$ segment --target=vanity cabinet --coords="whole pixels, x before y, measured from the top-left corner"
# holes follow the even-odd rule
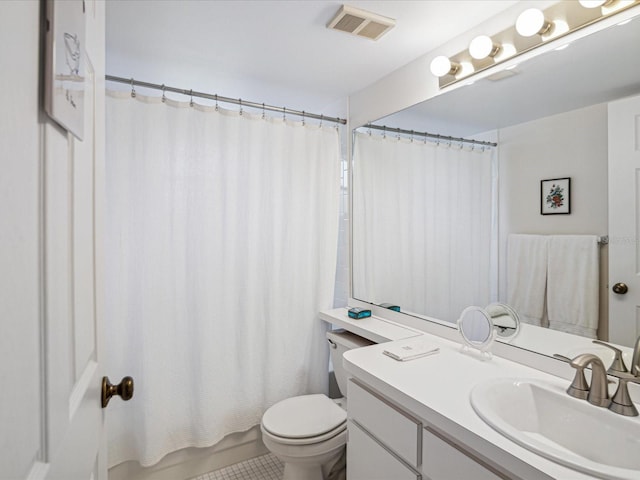
[[[453,440],[414,417],[411,413],[389,401],[373,389],[351,378],[348,385],[348,415],[347,480],[457,480],[461,479],[492,480],[509,478],[495,471],[481,460],[476,458]]]
[[[403,410],[398,408],[372,390],[350,378],[348,388],[348,412],[349,418],[367,432],[380,441],[392,452],[414,468],[418,468],[420,464],[421,450],[421,423]]]
[[[421,480],[422,476],[392,453],[385,445],[352,421],[349,421],[348,426],[349,439],[347,447],[347,480]]]
[[[423,457],[422,471],[427,479],[438,480],[470,479],[477,480],[493,480],[506,479],[507,477],[494,472],[490,466],[482,464],[453,441],[434,430],[428,427],[424,429],[422,447]]]

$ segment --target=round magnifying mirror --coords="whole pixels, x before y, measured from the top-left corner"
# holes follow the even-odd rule
[[[483,308],[475,306],[470,306],[465,309],[458,320],[458,328],[465,343],[470,347],[481,351],[482,352],[487,352],[493,342],[495,335],[491,317]]]
[[[516,311],[509,305],[501,303],[493,303],[485,307],[485,310],[490,316],[498,340],[507,341],[512,339],[519,333],[520,325],[519,317]]]

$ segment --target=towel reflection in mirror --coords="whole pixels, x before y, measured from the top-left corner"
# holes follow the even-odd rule
[[[523,322],[596,339],[599,320],[599,238],[595,235],[536,235],[512,234],[508,236],[507,255],[507,301],[518,311]]]

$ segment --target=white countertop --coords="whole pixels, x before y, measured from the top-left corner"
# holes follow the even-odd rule
[[[519,446],[494,430],[478,417],[472,408],[469,399],[470,393],[475,385],[490,379],[515,377],[543,379],[567,387],[567,381],[511,361],[495,357],[490,360],[484,360],[474,353],[462,353],[460,344],[431,335],[425,334],[421,339],[440,347],[440,353],[405,362],[399,362],[381,353],[389,344],[374,345],[345,352],[343,361],[346,370],[355,377],[366,383],[426,422],[448,433],[473,451],[525,478],[540,479],[543,473],[550,477],[565,480],[594,478],[550,461]],[[412,343],[417,338],[406,338],[396,343]]]
[[[405,326],[401,326],[394,322],[379,317],[373,316],[361,319],[353,319],[349,317],[347,308],[339,308],[327,311],[320,312],[319,317],[326,322],[336,325],[358,335],[377,343],[382,343],[390,341],[422,335],[424,332]]]

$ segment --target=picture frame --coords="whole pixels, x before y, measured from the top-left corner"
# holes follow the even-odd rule
[[[44,107],[47,114],[57,123],[80,140],[84,137],[85,60],[85,7],[84,0],[46,0],[46,46]]]
[[[558,178],[541,180],[540,185],[541,200],[540,207],[540,213],[543,215],[571,214],[571,177],[565,177],[563,178]]]

